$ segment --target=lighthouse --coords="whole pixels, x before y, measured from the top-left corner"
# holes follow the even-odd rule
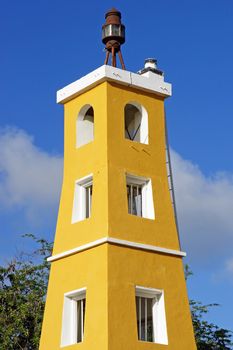
[[[50,275],[39,350],[55,350],[62,349],[77,350],[196,350],[182,261],[185,254],[181,249],[177,224],[165,119],[164,105],[166,98],[171,97],[171,84],[165,82],[163,72],[159,70],[155,59],[147,59],[143,68],[137,73],[126,70],[120,46],[125,42],[125,28],[121,21],[121,15],[118,10],[112,9],[107,12],[102,30],[102,40],[106,47],[106,56],[104,65],[58,91],[56,101],[64,106],[64,175],[53,252],[48,259],[51,263]],[[117,56],[121,66],[117,69]]]

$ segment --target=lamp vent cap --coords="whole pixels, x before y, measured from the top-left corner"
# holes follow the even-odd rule
[[[163,71],[159,70],[157,67],[157,60],[154,58],[147,58],[146,60],[145,58],[144,68],[138,71],[138,74],[142,75],[143,74],[148,73],[146,72],[151,72],[158,75],[163,76],[165,76],[164,75]]]
[[[145,58],[145,63],[144,67],[146,68],[151,67],[149,68],[156,69],[157,67],[157,60],[153,58],[147,58],[146,60]]]

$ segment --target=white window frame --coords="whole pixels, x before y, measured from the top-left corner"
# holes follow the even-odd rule
[[[61,346],[62,347],[78,343],[77,338],[78,322],[77,301],[86,299],[86,288],[82,288],[80,289],[71,291],[64,294],[64,301],[63,308],[62,323]],[[83,306],[80,311],[81,313],[81,343],[84,338],[84,326],[83,319],[85,316],[85,314],[83,318]]]
[[[125,108],[127,104],[128,105],[131,105],[137,108],[141,116],[141,124],[140,128],[139,141],[132,140],[130,141],[139,142],[144,144],[148,144],[149,143],[148,126],[148,114],[144,106],[143,106],[137,102],[133,101],[130,101],[126,103]],[[126,118],[125,109],[124,111],[124,129],[125,127],[125,116]],[[125,138],[130,140],[130,138],[127,137]]]
[[[153,198],[152,187],[152,183],[150,178],[146,178],[139,176],[138,176],[131,174],[126,173],[126,188],[127,190],[127,185],[137,185],[142,186],[142,216],[136,215],[137,216],[150,219],[155,219],[155,215]],[[133,215],[135,214],[131,214],[129,215]]]
[[[141,297],[149,299],[149,298],[153,300],[152,305],[152,314],[153,336],[153,342],[159,344],[168,345],[167,327],[166,322],[165,306],[164,297],[164,291],[159,289],[149,288],[144,287],[140,286],[136,286],[135,289],[135,293],[136,297]],[[140,339],[140,327],[139,325],[138,334],[138,339],[141,341],[145,341]],[[139,316],[140,314],[140,308],[139,310]]]
[[[72,218],[71,222],[74,223],[90,218],[91,214],[92,199],[91,197],[91,201],[89,197],[89,204],[90,202],[89,208],[89,212],[87,215],[86,189],[90,186],[92,186],[92,192],[93,190],[93,174],[90,174],[80,179],[76,180],[75,184],[74,197],[73,203]]]

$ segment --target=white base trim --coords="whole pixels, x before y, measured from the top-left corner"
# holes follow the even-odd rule
[[[123,246],[150,251],[177,256],[184,257],[186,256],[186,253],[181,251],[165,248],[146,244],[123,240],[111,237],[104,237],[102,238],[83,245],[75,248],[55,255],[48,258],[47,259],[48,262],[52,262],[60,259],[91,248],[101,245],[105,243],[115,244]]]

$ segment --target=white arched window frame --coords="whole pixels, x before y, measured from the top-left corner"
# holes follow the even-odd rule
[[[94,140],[94,111],[93,107],[89,104],[86,104],[86,105],[82,107],[78,115],[76,122],[76,146],[77,148],[82,146]]]
[[[139,142],[144,144],[148,144],[149,139],[148,132],[148,114],[145,108],[140,104],[134,101],[130,101],[125,105],[124,112],[125,135],[125,139],[126,138],[132,141]]]

